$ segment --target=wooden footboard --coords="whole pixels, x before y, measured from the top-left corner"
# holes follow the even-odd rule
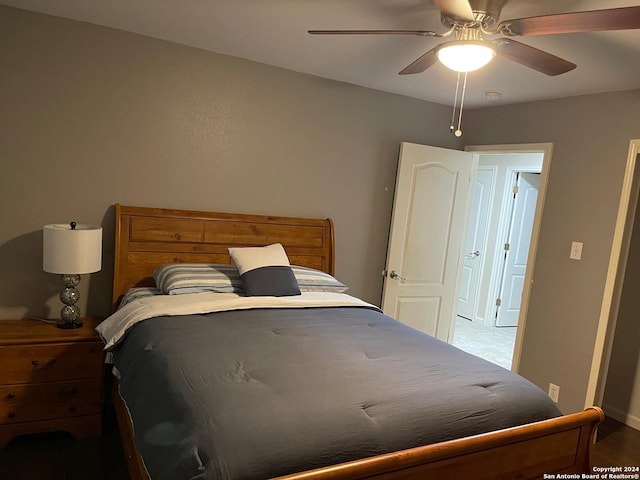
[[[599,407],[590,407],[585,411],[535,423],[488,433],[386,454],[281,477],[276,480],[360,480],[364,479],[389,480],[427,479],[432,480],[457,478],[492,479],[541,479],[545,473],[554,474],[589,473],[591,469],[589,455],[597,426],[602,422],[604,415]],[[114,382],[113,400],[131,480],[148,480],[148,476],[136,445],[128,409],[119,394],[117,382]]]
[[[589,451],[594,439],[595,430],[604,418],[602,410],[597,407],[591,407],[582,412],[522,426],[425,446],[290,475],[278,478],[278,480],[326,480],[387,479],[399,480],[427,478],[431,480],[456,478],[491,479],[541,479],[545,473],[553,474],[590,473]]]
[[[112,399],[118,426],[123,450],[129,473],[130,480],[148,480],[149,477],[136,444],[132,421],[127,407],[119,392],[119,383],[117,379],[113,378]]]

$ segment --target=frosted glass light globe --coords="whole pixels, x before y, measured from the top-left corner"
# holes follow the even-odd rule
[[[461,40],[443,43],[438,49],[436,54],[440,62],[448,68],[457,72],[468,72],[476,70],[488,64],[494,57],[496,53],[494,48],[491,44],[484,42],[478,42]]]

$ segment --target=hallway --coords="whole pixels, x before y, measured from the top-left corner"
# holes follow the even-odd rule
[[[467,352],[495,363],[509,370],[511,369],[511,365],[516,332],[516,327],[489,327],[472,322],[462,317],[457,316],[453,345]]]

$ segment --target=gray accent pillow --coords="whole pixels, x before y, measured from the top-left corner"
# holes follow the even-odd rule
[[[239,271],[246,296],[292,296],[301,294],[296,278],[291,269],[289,260],[282,245],[277,243],[262,247],[241,247],[229,248],[229,253]]]
[[[276,296],[274,297],[302,295],[296,279],[290,266],[266,266],[250,270],[241,275],[245,293],[248,296]]]

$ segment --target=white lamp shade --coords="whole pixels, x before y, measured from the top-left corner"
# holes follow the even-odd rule
[[[101,269],[102,249],[102,226],[77,224],[73,230],[70,224],[50,224],[43,227],[43,270],[50,273],[65,274],[80,274],[97,272]]]
[[[457,72],[468,72],[476,70],[488,64],[494,57],[496,53],[494,47],[490,44],[483,42],[476,42],[464,41],[455,41],[443,43],[438,49],[436,53],[439,61],[447,67]]]

